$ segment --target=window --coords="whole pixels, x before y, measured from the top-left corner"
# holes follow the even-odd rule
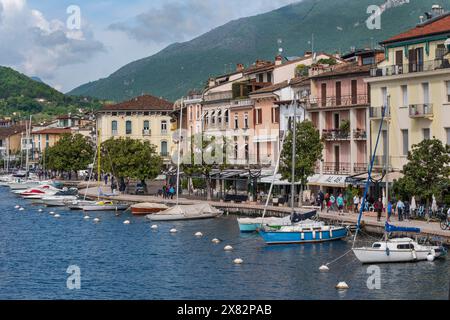
[[[220,110],[218,111],[217,120],[218,124],[221,124],[222,122],[222,111]]]
[[[258,77],[258,82],[264,82],[264,79],[263,74],[259,74]]]
[[[446,130],[447,141],[447,145],[450,145],[450,128],[446,128],[445,130]]]
[[[280,112],[279,107],[275,107],[273,108],[272,109],[272,123],[279,123],[280,117]]]
[[[225,116],[225,123],[228,124],[229,122],[229,112],[227,109],[225,112],[224,118]]]
[[[117,121],[112,121],[111,128],[112,126],[112,134],[113,136],[118,134],[118,125]]]
[[[447,98],[447,102],[450,102],[450,81],[447,81],[446,84]]]
[[[407,156],[409,151],[409,137],[408,130],[401,130],[402,136],[403,151],[403,155]]]
[[[260,109],[256,109],[256,124],[262,124],[262,110]]]
[[[269,72],[267,75],[267,82],[271,83],[272,81],[272,72]]]
[[[444,44],[439,44],[438,46],[437,44],[436,53],[436,60],[440,60],[443,59],[443,58],[447,52],[447,51]]]
[[[334,116],[334,129],[339,129],[341,124],[340,121],[340,117],[339,113],[335,113]]]
[[[126,134],[128,135],[132,134],[132,123],[129,119],[127,122],[126,120]]]
[[[193,113],[192,106],[190,106],[189,109],[189,121],[192,121],[193,117]]]
[[[215,119],[216,119],[215,115],[215,111],[213,111],[211,115],[211,124],[215,125],[213,124],[215,124]]]
[[[161,156],[168,156],[168,150],[167,145],[168,147],[167,141],[162,141],[161,144]]]
[[[150,133],[150,122],[147,120],[145,120],[143,124],[143,134],[145,135],[149,135]]]
[[[245,113],[244,116],[244,128],[247,129],[249,128],[248,113]]]
[[[200,107],[198,104],[196,107],[196,118],[199,119],[200,117]]]
[[[236,161],[238,158],[238,144],[235,144],[234,149],[234,157]]]
[[[408,87],[407,85],[403,85],[401,86],[402,96],[402,107],[404,108],[408,107],[409,103],[408,94]]]
[[[424,128],[423,131],[423,139],[425,140],[429,140],[431,135],[430,130],[429,128]]]
[[[430,102],[429,85],[428,83],[422,83],[423,96],[423,100],[424,104],[429,104]]]
[[[374,65],[375,63],[375,57],[363,57],[362,62],[363,65]]]
[[[237,113],[235,113],[234,120],[234,127],[235,129],[239,129],[239,118]]]
[[[161,120],[161,134],[165,135],[166,133],[167,135],[167,121],[163,120],[162,122]],[[167,141],[166,144],[167,146]]]
[[[382,95],[383,107],[386,107],[388,104],[388,98],[387,89],[386,87],[382,87],[381,90]]]
[[[398,246],[397,244],[397,249],[402,250],[412,250],[414,249],[414,245],[412,244],[399,244]]]

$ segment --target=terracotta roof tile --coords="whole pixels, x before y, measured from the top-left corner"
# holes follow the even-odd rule
[[[366,65],[360,66],[355,63],[350,63],[352,64],[346,64],[336,65],[332,70],[318,74],[318,75],[311,76],[312,79],[329,77],[343,75],[354,74],[365,73],[369,74],[371,66],[370,65]]]
[[[270,93],[280,89],[288,86],[288,81],[285,81],[280,83],[265,87],[258,90],[252,92],[250,95],[268,93]]]
[[[414,28],[407,31],[394,36],[380,43],[383,44],[382,45],[410,39],[418,38],[428,36],[450,32],[450,12],[448,13],[430,20],[418,25]]]
[[[21,125],[13,125],[15,126],[7,127],[0,127],[0,139],[3,139],[11,136],[18,133],[25,132],[26,129],[25,126]]]
[[[48,129],[44,129],[37,131],[32,132],[32,134],[61,134],[72,133],[72,130],[69,128],[46,128]]]
[[[149,95],[144,95],[132,99],[128,101],[117,104],[111,105],[106,105],[99,111],[119,111],[123,110],[138,111],[172,111],[173,109],[174,103],[166,100]]]

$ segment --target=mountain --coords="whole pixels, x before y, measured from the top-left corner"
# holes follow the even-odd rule
[[[39,118],[45,119],[55,115],[65,114],[70,111],[74,113],[80,108],[97,108],[101,105],[98,99],[90,99],[73,96],[67,96],[44,83],[35,80],[8,67],[0,66],[0,117],[5,116],[10,116],[23,117],[32,114]]]
[[[33,76],[29,78],[33,79],[32,80],[42,83],[45,83],[40,78],[36,76]]]
[[[292,4],[264,14],[232,21],[188,42],[172,44],[155,55],[133,62],[123,67],[106,78],[85,84],[73,90],[69,94],[91,96],[118,101],[125,100],[144,93],[148,93],[174,100],[186,94],[190,89],[203,88],[208,78],[212,76],[222,74],[238,63],[250,64],[257,59],[273,60],[278,51],[278,39],[282,39],[283,55],[288,56],[298,56],[311,49],[310,41],[314,33],[314,51],[348,52],[352,46],[359,47],[370,47],[391,36],[414,26],[419,22],[419,16],[430,10],[433,4],[449,5],[447,0],[304,0],[301,2]],[[365,24],[368,17],[367,10],[370,5],[392,4],[381,16],[381,30],[369,30]]]

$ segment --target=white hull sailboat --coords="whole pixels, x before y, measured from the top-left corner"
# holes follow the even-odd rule
[[[146,218],[152,221],[173,221],[190,220],[207,219],[219,217],[223,214],[222,211],[216,209],[208,204],[199,204],[197,205],[182,205],[176,206],[166,210],[146,216]]]

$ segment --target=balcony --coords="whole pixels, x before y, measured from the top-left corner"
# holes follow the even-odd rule
[[[330,130],[323,130],[322,137],[327,141],[350,140],[350,132],[346,130],[336,129],[332,129]]]
[[[370,73],[371,77],[379,77],[400,75],[405,74],[409,74],[421,72],[433,71],[443,69],[450,69],[450,63],[445,59],[438,59],[436,60],[425,61],[420,63],[412,63],[400,65],[392,65],[380,68],[376,67],[372,68]]]
[[[385,107],[370,107],[369,110],[369,117],[374,120],[378,119],[382,119],[383,115],[384,114],[385,117],[390,117],[390,111]],[[383,113],[388,112],[386,114]]]
[[[354,163],[353,169],[355,174],[359,174],[368,172],[368,163]]]
[[[151,134],[151,130],[149,129],[145,129],[142,131],[142,135],[145,136],[150,136]]]
[[[233,100],[231,106],[232,107],[253,107],[254,105],[254,101],[251,99],[241,99],[237,100]]]
[[[339,162],[324,162],[323,167],[323,173],[326,174],[347,175],[351,174],[351,164],[349,163]]]
[[[208,103],[208,102],[212,103],[211,102],[219,101],[230,100],[233,98],[233,92],[231,91],[224,91],[226,92],[222,92],[210,93],[204,96],[204,101]]]
[[[166,130],[161,130],[161,135],[164,136],[168,135],[168,131]]]
[[[162,152],[160,153],[161,157],[169,157],[169,152]]]
[[[367,140],[367,131],[362,129],[355,129],[357,130],[353,130],[353,139],[356,140],[363,140],[361,141]]]
[[[433,117],[433,104],[418,104],[410,105],[409,108],[409,117],[412,118],[429,118]]]
[[[359,105],[366,105],[370,103],[369,95],[365,94],[361,94],[359,95],[352,95],[337,97],[336,96],[332,97],[328,97],[325,99],[315,98],[311,98],[306,101],[306,109],[330,108],[349,107]]]

